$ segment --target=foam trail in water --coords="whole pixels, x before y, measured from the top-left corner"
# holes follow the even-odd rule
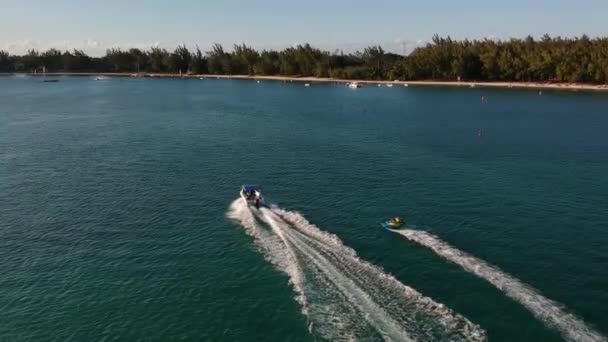
[[[307,222],[301,215],[278,209],[250,209],[239,199],[231,205],[228,216],[239,222],[254,239],[256,244],[268,259],[282,271],[288,274],[299,301],[310,322],[311,333],[327,340],[383,340],[396,341],[421,340],[427,341],[440,340],[463,340],[480,341],[485,339],[484,331],[461,316],[404,285],[378,268],[358,258],[354,250],[344,246],[336,236],[322,231]]]
[[[246,204],[239,198],[231,204],[227,213],[227,217],[239,223],[245,228],[247,233],[256,239],[257,244],[263,251],[266,259],[290,276],[290,282],[298,294],[297,300],[302,305],[304,314],[307,314],[307,306],[306,299],[303,294],[303,285],[304,281],[302,271],[298,266],[294,256],[290,249],[286,247],[279,237],[264,229],[260,226],[252,212]]]
[[[354,250],[344,245],[337,236],[321,230],[306,220],[301,214],[280,209],[272,210],[285,221],[290,224],[290,232],[297,234],[310,245],[323,252],[326,257],[344,273],[352,279],[358,280],[359,286],[369,289],[368,294],[375,301],[385,307],[389,307],[392,314],[404,320],[404,325],[408,327],[413,326],[413,330],[444,330],[452,333],[456,332],[469,340],[485,340],[485,333],[479,327],[448,308],[422,295],[415,290],[403,284],[393,277],[385,273],[379,268],[359,258]],[[418,315],[413,321],[411,317],[411,311],[407,309],[415,308]],[[459,338],[452,336],[448,338],[445,336],[439,339],[446,339],[453,340]],[[428,340],[432,337],[419,334],[422,339]]]
[[[261,214],[258,210],[250,208],[240,198],[231,204],[226,216],[243,226],[248,234],[252,236],[259,249],[263,252],[265,257],[280,270],[288,275],[290,283],[296,293],[296,300],[302,305],[302,313],[310,319],[309,332],[328,340],[343,341],[354,341],[359,336],[365,336],[365,331],[370,328],[364,324],[358,324],[349,320],[353,314],[348,307],[341,305],[341,298],[333,292],[325,290],[330,289],[329,282],[326,278],[316,276],[315,272],[307,264],[301,263],[291,245],[272,229],[262,225],[258,218]],[[308,271],[308,277],[304,276],[304,271]]]
[[[467,271],[476,275],[486,280],[504,293],[524,306],[536,317],[547,325],[559,331],[565,339],[572,341],[583,341],[587,342],[606,341],[603,336],[586,325],[583,321],[572,314],[565,312],[562,305],[544,297],[536,290],[502,271],[498,268],[453,247],[427,232],[409,229],[391,231],[401,235],[421,245],[429,248],[442,257],[460,266]]]
[[[263,213],[267,223],[281,236],[287,235],[289,240],[285,240],[287,244],[291,242],[300,252],[305,253],[318,269],[320,269],[327,273],[328,278],[340,292],[344,294],[353,305],[361,312],[365,313],[364,319],[379,330],[381,334],[391,340],[406,341],[412,341],[412,338],[408,336],[399,323],[394,320],[387,312],[371,299],[369,295],[352,280],[339,271],[330,261],[305,242],[305,241],[291,231],[267,209],[262,208]]]

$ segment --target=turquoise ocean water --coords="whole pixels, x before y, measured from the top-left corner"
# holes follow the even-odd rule
[[[86,77],[64,77],[57,83],[42,83],[40,78],[0,77],[0,341],[254,341],[391,340],[599,341],[608,333],[608,96],[600,94],[521,90],[370,86],[354,90],[335,85],[243,81],[115,78],[99,81]],[[272,207],[252,211],[236,201],[241,183],[259,183]],[[400,234],[381,229],[379,222],[393,215],[403,215],[410,228]]]

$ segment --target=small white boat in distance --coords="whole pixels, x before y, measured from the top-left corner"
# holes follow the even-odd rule
[[[258,208],[265,203],[263,203],[263,198],[260,187],[256,185],[243,185],[240,191],[240,195],[248,206],[254,206]]]
[[[304,86],[306,87],[310,87],[310,83],[305,83]]]
[[[386,83],[386,87],[390,87],[388,88],[393,87],[393,84],[392,83],[388,83],[387,85]]]
[[[403,86],[405,87],[409,87],[409,84],[408,83],[404,83]]]
[[[361,87],[360,84],[359,84],[356,82],[352,82],[348,84],[348,87],[352,89],[356,89]]]

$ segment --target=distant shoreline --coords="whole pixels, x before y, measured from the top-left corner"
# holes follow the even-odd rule
[[[530,82],[506,82],[502,81],[498,82],[450,81],[398,81],[376,80],[365,80],[343,79],[308,77],[280,76],[221,75],[207,74],[184,74],[182,75],[174,73],[48,73],[44,74],[39,73],[35,74],[25,74],[31,76],[87,76],[132,77],[165,78],[183,78],[228,79],[251,80],[283,81],[288,82],[319,83],[350,83],[355,82],[362,85],[371,84],[384,84],[407,85],[465,87],[474,88],[478,87],[495,88],[507,88],[530,89],[542,90],[546,89],[555,90],[586,91],[604,91],[608,92],[608,85],[581,84],[579,83],[552,83]],[[16,75],[20,73],[0,73],[0,75]]]

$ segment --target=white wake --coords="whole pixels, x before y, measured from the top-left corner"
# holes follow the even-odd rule
[[[311,224],[301,214],[280,209],[251,209],[240,199],[231,204],[227,216],[242,225],[268,260],[288,276],[304,314],[308,317],[311,333],[323,339],[350,341],[354,340],[421,341],[445,340],[458,341],[483,341],[486,337],[483,330],[460,315],[403,284],[377,267],[360,259],[352,249],[346,246],[334,235],[323,231]]]
[[[508,296],[527,308],[533,315],[550,327],[558,330],[564,338],[570,341],[583,341],[587,342],[606,341],[603,336],[589,327],[580,319],[572,314],[566,312],[561,304],[555,302],[543,296],[535,289],[495,267],[485,262],[451,246],[437,237],[423,231],[408,229],[402,230],[390,230],[406,238],[430,249],[440,256],[460,266],[467,271],[476,275],[486,280]]]

